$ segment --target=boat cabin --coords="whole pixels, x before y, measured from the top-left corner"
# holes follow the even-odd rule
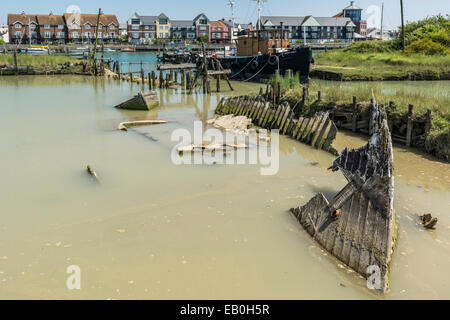
[[[237,56],[255,56],[261,54],[263,55],[268,54],[273,54],[280,50],[287,49],[290,44],[289,35],[290,34],[289,30],[275,29],[269,29],[265,30],[256,30],[250,31],[248,36],[242,36],[238,38],[237,45]]]

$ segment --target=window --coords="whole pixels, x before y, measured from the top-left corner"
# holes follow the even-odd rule
[[[20,31],[16,31],[14,34],[14,36],[19,38],[22,37],[22,32]]]
[[[138,19],[132,19],[131,24],[135,24],[139,25],[140,24],[140,20]]]
[[[115,30],[115,26],[114,25],[110,25],[109,29],[111,30]]]
[[[51,38],[52,34],[51,32],[44,32],[44,38],[48,38],[46,39]]]
[[[110,34],[111,37],[114,37],[115,35],[114,31],[113,33],[112,31]]]
[[[78,38],[79,36],[78,32],[72,32],[72,37],[74,38]]]
[[[145,33],[145,38],[148,39],[149,39],[149,33]]]
[[[85,29],[89,30],[90,28],[91,30],[91,27],[88,23],[86,26],[85,24]]]
[[[207,29],[207,27],[205,26],[201,26],[199,29],[202,31],[206,31]]]
[[[90,38],[91,34],[90,32],[85,32],[85,37]]]
[[[168,38],[169,38],[169,33],[165,33],[165,37]]]
[[[161,26],[160,25],[159,30],[164,30],[163,26]]]
[[[166,25],[165,30],[169,30],[169,27],[167,26]]]
[[[136,39],[140,38],[140,37],[139,33],[133,33],[132,36],[135,40]]]
[[[18,29],[22,28],[22,24],[18,23],[16,25],[15,23],[15,28]]]
[[[198,22],[201,24],[208,24],[208,20],[206,19],[202,19]]]
[[[139,30],[139,25],[132,25],[132,30]]]
[[[65,32],[58,32],[58,38],[65,38]]]
[[[102,38],[103,37],[103,33],[102,32],[98,32],[98,38]]]
[[[167,19],[159,19],[159,24],[165,25],[166,23],[167,25]]]
[[[51,28],[51,25],[47,24],[46,25],[45,23],[44,28],[47,29]]]
[[[33,31],[32,33],[31,31],[31,37],[33,38],[37,38],[37,32]]]
[[[98,26],[99,31],[100,30],[104,27],[100,24],[99,26]]]
[[[163,33],[159,33],[159,37],[162,38],[163,38]]]
[[[62,25],[58,25],[58,29],[63,29],[65,27]]]
[[[30,26],[31,29],[35,29],[36,27],[37,26],[33,23],[31,23]]]
[[[149,30],[149,26],[145,26],[145,30]]]

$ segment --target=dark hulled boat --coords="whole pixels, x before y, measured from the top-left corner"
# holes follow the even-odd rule
[[[218,59],[224,68],[232,71],[230,78],[240,79],[244,80],[249,79],[265,77],[269,77],[278,71],[283,75],[289,70],[300,75],[300,82],[307,82],[310,71],[310,64],[313,62],[312,51],[309,47],[291,48],[289,37],[289,30],[274,29],[270,30],[258,30],[250,31],[248,36],[242,36],[237,39],[237,52],[236,56],[219,57]]]

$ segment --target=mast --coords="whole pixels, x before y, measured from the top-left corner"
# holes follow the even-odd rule
[[[257,29],[261,29],[261,17],[262,5],[261,7],[262,2],[267,2],[267,0],[252,0],[257,2],[258,12]],[[258,25],[259,23],[259,27]]]
[[[235,4],[236,4],[234,0],[229,0],[229,5],[231,8],[232,16],[231,14],[232,29],[231,36],[231,40],[232,44],[234,40],[235,24],[235,20],[236,18],[234,12],[234,8]]]
[[[384,12],[384,1],[382,4],[381,22],[381,40],[383,40],[383,28]]]
[[[405,37],[404,20],[404,11],[403,0],[400,0],[401,11],[401,15],[402,33],[402,50],[405,51]]]
[[[95,58],[97,50],[98,34],[99,27],[100,21],[101,12],[101,8],[99,8],[99,11],[97,19],[96,33],[94,46],[93,61],[95,61]],[[103,30],[102,31],[103,33]]]

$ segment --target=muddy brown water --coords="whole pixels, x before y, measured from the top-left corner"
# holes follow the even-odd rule
[[[192,129],[193,120],[210,118],[220,97],[216,94],[206,97],[200,94],[185,95],[176,90],[158,92],[162,107],[149,112],[123,112],[112,107],[139,91],[140,86],[114,81],[68,76],[64,77],[9,77],[0,79],[1,166],[0,275],[0,298],[125,299],[379,299],[450,298],[450,218],[449,214],[450,166],[403,147],[395,147],[395,208],[399,221],[399,238],[391,271],[392,291],[387,298],[368,290],[364,281],[323,252],[289,214],[289,208],[302,205],[319,191],[330,197],[346,184],[340,172],[332,173],[327,170],[333,159],[331,155],[284,137],[280,137],[280,170],[276,176],[260,176],[260,166],[248,165],[223,166],[219,165],[175,166],[169,158],[175,143],[170,140],[171,133],[178,128]],[[176,121],[165,125],[143,127],[125,132],[115,130],[118,123],[130,119],[163,119]],[[81,269],[81,290],[69,291],[66,286],[66,267],[77,264]],[[357,147],[366,143],[366,138],[340,132],[334,146],[340,151],[345,145]],[[427,231],[418,225],[418,215],[429,212],[440,219],[436,231]],[[258,85],[234,83],[237,95],[257,89]],[[92,164],[102,183],[96,184],[85,172],[87,164]]]

